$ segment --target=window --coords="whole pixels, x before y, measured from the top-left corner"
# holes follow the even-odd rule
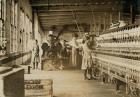
[[[20,40],[19,45],[19,51],[23,51],[24,49],[23,41],[24,37],[23,38],[24,34],[24,30],[25,32],[24,27],[24,12],[22,8],[20,10],[20,29],[19,42]]]
[[[20,51],[28,52],[29,50],[28,46],[29,47],[28,45],[30,44],[28,44],[30,41],[32,37],[32,24],[31,20],[30,20],[28,15],[24,12],[22,8],[20,10],[20,48],[19,46]]]
[[[25,21],[26,21],[25,25],[26,23],[25,27],[26,25],[25,32],[26,32],[25,35],[26,33],[25,40],[25,46],[26,44],[25,49],[26,52],[30,50],[27,48],[28,47],[28,43],[29,43],[31,38],[29,37],[31,37],[30,34],[32,32],[31,28],[32,30],[32,23],[31,23],[29,18],[26,14],[25,18],[26,16]]]
[[[2,0],[0,0],[0,18],[2,18]]]
[[[13,52],[17,52],[18,45],[17,47],[18,44],[17,41],[17,19],[18,15],[17,17],[18,13],[17,15],[18,11],[18,3],[13,0],[11,2],[11,8],[10,12],[11,12],[10,18],[11,22],[10,37],[10,52],[12,53]]]
[[[5,24],[4,26],[6,15],[5,17],[6,13],[6,0],[0,0],[0,55],[5,55],[6,51],[6,37],[5,28]]]

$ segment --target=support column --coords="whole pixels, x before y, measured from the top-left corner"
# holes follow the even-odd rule
[[[94,30],[93,23],[91,21],[90,26],[90,34],[96,34],[92,32],[94,32]]]
[[[108,14],[104,13],[104,32],[106,29],[106,15]]]
[[[112,17],[112,13],[110,13],[110,24],[111,24],[113,20]]]

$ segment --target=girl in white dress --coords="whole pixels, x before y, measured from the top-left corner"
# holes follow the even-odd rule
[[[75,32],[73,35],[72,41],[68,42],[70,43],[68,44],[72,46],[72,65],[73,67],[77,67],[78,65],[78,52],[79,46],[77,40],[78,36]]]
[[[81,69],[84,70],[84,77],[85,79],[89,79],[87,76],[89,70],[90,72],[92,65],[92,55],[91,57],[92,50],[90,48],[90,40],[89,42],[90,37],[88,36],[84,37],[86,38],[83,42],[83,47],[82,45],[83,53],[82,65]],[[92,78],[92,73],[90,73],[90,78]]]

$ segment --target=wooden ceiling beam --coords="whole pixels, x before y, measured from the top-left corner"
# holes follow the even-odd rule
[[[65,24],[70,23],[76,23],[73,21],[51,21],[53,22],[47,21],[49,22],[45,21],[47,22],[41,22],[42,25],[48,24],[52,24],[63,23]]]
[[[54,0],[56,1],[52,0],[30,0],[31,6],[36,6],[34,7],[43,6],[77,6],[92,5],[108,5],[117,4],[121,4],[122,3],[121,0],[116,0],[118,1],[114,0],[116,1],[112,0],[75,0],[77,1],[73,0],[68,0],[70,1],[66,0]]]
[[[41,13],[42,12],[46,13],[44,12],[48,13],[55,12],[73,12],[71,11],[78,12],[112,12],[121,10],[121,6],[120,8],[119,5],[115,6],[114,4],[114,6],[113,5],[109,6],[82,6],[78,7],[80,6],[76,7],[71,7],[73,6],[69,7],[70,6],[64,7],[63,6],[59,7],[55,6],[57,7],[48,7],[50,8],[46,7],[37,7],[33,8],[33,11],[36,12]]]
[[[107,8],[100,7],[96,8],[92,8],[94,9],[86,8],[80,9],[82,8],[76,9],[64,8],[56,9],[58,8],[54,9],[56,8],[48,9],[39,8],[34,10],[34,12],[41,13],[56,13],[54,12],[61,13],[69,13],[67,12],[73,13],[71,12],[79,13],[83,13],[81,12],[86,13],[92,12],[95,13],[108,12],[117,12],[121,10],[121,8],[109,7]]]
[[[67,18],[69,19],[49,19],[47,20],[43,19],[42,18],[41,23],[50,22],[65,22],[69,21],[74,22],[75,20],[71,18]],[[77,22],[89,20],[92,18],[81,18],[83,19],[80,18],[76,20],[78,21]],[[91,21],[86,21],[89,22]]]
[[[52,14],[54,13],[50,14],[45,14],[47,13],[42,14],[38,13],[38,16],[42,17],[46,17],[57,16],[73,16],[72,13],[66,14],[58,14],[56,13]],[[80,13],[75,13],[75,15],[83,15],[84,16],[92,13],[88,12],[90,13],[84,12],[86,13],[78,14]]]
[[[47,27],[56,26],[61,26],[74,24],[76,23],[66,23],[68,24],[64,23],[56,23],[54,24],[50,24],[42,25],[43,28]]]
[[[94,5],[109,5],[113,4],[113,2],[109,2],[99,3],[98,2],[92,3],[82,3],[78,2],[80,3],[64,3],[66,4],[60,3],[32,3],[31,6],[34,7],[38,7],[43,6],[41,7],[45,6],[47,7],[50,6],[48,7],[53,6],[81,6]],[[119,2],[115,3],[118,4],[118,3]]]
[[[48,4],[47,3],[54,4],[58,3],[56,4],[64,4],[71,3],[69,4],[78,3],[103,3],[114,2],[118,1],[116,2],[120,2],[122,0],[100,0],[102,1],[98,0],[30,0],[30,3],[44,3]]]
[[[108,9],[113,8],[117,8],[120,6],[118,5],[109,5],[111,6],[105,5],[99,5],[97,6],[60,6],[46,7],[41,7],[43,6],[39,7],[33,7],[33,9],[38,10],[44,10],[42,9],[47,10],[59,10],[63,9],[72,10],[70,11],[75,10],[82,10],[86,9],[90,10],[94,9],[92,10],[97,9],[98,10],[99,9],[103,9],[101,8]]]
[[[56,26],[62,25],[75,24],[74,17],[73,19],[72,11],[73,11],[75,16],[77,19],[78,23],[84,23],[88,24],[93,20],[93,16],[94,14],[94,18],[101,16],[101,18],[104,18],[104,13],[116,13],[120,11],[122,3],[120,1],[122,0],[30,0],[31,4],[32,7],[34,12],[38,12],[36,13],[38,14],[40,23],[43,29],[45,29],[54,25],[58,25]]]
[[[38,16],[59,16],[72,15],[72,12],[42,12],[38,13]],[[82,15],[93,14],[91,12],[75,12],[76,15]],[[94,14],[102,14],[102,12],[94,12]]]
[[[75,21],[70,19],[68,20],[69,19],[62,21],[64,20],[51,20],[39,22],[42,24],[46,24],[57,23],[75,23]],[[83,22],[87,22],[88,23],[90,21],[82,20],[80,21],[76,21],[79,23]]]
[[[39,17],[39,19],[44,19],[42,20],[46,19],[44,20],[52,19],[56,19],[54,20],[59,19],[73,19],[73,16],[67,16],[59,17],[61,16],[57,16],[53,17]]]
[[[66,25],[73,24],[77,24],[74,22],[58,22],[54,23],[44,23],[42,24],[41,22],[42,27],[55,25]],[[79,22],[81,23],[77,23],[80,24],[84,23],[86,22]],[[89,23],[85,23],[87,24],[89,24]]]
[[[53,16],[51,17],[39,17],[40,20],[55,20],[53,19],[57,20],[61,20],[59,19],[63,20],[66,19],[70,19],[74,20],[74,17],[72,16],[62,16],[64,17],[60,16],[62,17],[58,16]],[[89,15],[85,15],[83,16],[76,16],[75,15],[76,19],[83,18],[89,18],[89,19],[93,16]]]

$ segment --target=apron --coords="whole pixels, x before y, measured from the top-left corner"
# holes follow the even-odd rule
[[[88,45],[88,41],[84,43],[83,46],[83,52],[82,65],[81,69],[84,69],[91,68],[93,63],[92,59],[91,50],[92,49],[89,49]]]

